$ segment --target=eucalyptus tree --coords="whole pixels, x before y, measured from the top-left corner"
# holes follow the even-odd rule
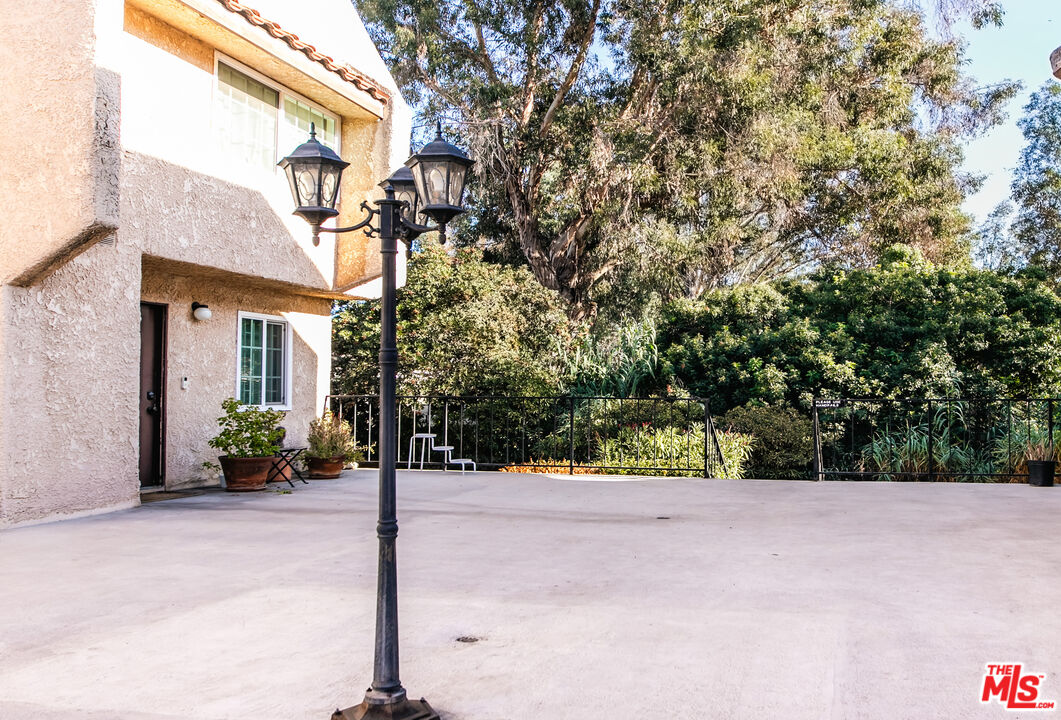
[[[446,113],[478,157],[475,208],[466,236],[492,246],[495,255],[524,259],[539,282],[568,300],[576,318],[594,313],[594,295],[603,279],[613,291],[635,293],[652,283],[664,295],[697,295],[719,285],[776,278],[832,259],[866,266],[893,242],[915,245],[936,260],[961,253],[968,221],[958,208],[970,181],[959,174],[959,139],[997,121],[1000,104],[1014,91],[1010,85],[979,89],[961,73],[961,43],[933,37],[920,10],[892,0],[663,0],[649,4],[619,0],[358,0],[359,10],[407,95],[429,113]],[[960,0],[964,12],[992,4],[983,0]],[[652,270],[648,275],[630,271],[632,262]]]
[[[1011,255],[1016,255],[1015,265],[1029,264],[1044,269],[1055,284],[1061,283],[1061,85],[1051,79],[1032,95],[1018,124],[1026,141],[1015,172],[1011,189],[1015,213],[1010,230],[1013,242],[1008,248]]]

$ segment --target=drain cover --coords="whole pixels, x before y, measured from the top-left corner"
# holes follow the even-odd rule
[[[671,519],[670,516],[657,516],[656,519],[659,520],[667,520]]]
[[[473,636],[460,636],[456,638],[456,642],[467,643],[473,643],[480,642],[481,638]]]

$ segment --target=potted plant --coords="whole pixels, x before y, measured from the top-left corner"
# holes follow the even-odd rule
[[[1029,476],[1028,485],[1044,487],[1052,487],[1054,483],[1055,463],[1055,454],[1053,445],[1045,438],[1030,438],[1025,453],[1025,457]]]
[[[218,458],[224,474],[226,490],[233,492],[263,490],[283,433],[278,424],[284,416],[283,412],[240,405],[234,398],[228,398],[221,404],[225,414],[217,420],[221,430],[208,444],[224,453]]]
[[[323,416],[312,421],[307,439],[308,447],[305,458],[310,478],[338,478],[346,463],[360,460],[361,456],[357,449],[349,424],[327,411]]]

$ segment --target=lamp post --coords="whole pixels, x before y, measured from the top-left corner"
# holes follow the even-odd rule
[[[406,166],[382,183],[385,195],[373,208],[363,201],[360,207],[368,214],[363,221],[346,228],[322,228],[320,223],[339,214],[334,208],[342,173],[349,164],[316,140],[312,124],[309,140],[279,162],[287,176],[296,208],[295,212],[312,226],[314,245],[318,244],[320,232],[340,233],[361,230],[369,237],[380,236],[382,267],[380,363],[379,514],[377,529],[379,546],[373,683],[360,704],[334,713],[331,720],[437,720],[438,716],[425,700],[410,700],[399,678],[396,553],[395,548],[397,533],[395,475],[397,444],[395,380],[397,362],[396,331],[396,258],[398,237],[407,242],[425,232],[438,230],[444,242],[445,224],[460,212],[466,175],[473,162],[462,150],[443,140],[440,122],[436,139],[407,161]],[[417,225],[417,210],[436,222],[437,226]]]

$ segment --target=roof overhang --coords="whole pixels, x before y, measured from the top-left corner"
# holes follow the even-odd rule
[[[386,91],[364,76],[352,77],[348,68],[337,68],[329,57],[313,52],[320,59],[314,60],[303,50],[294,49],[296,45],[307,46],[289,33],[280,32],[277,38],[267,27],[278,28],[274,23],[256,24],[248,19],[248,15],[229,9],[226,4],[217,0],[127,0],[128,4],[208,44],[321,105],[348,118],[377,119],[383,118],[386,101]],[[258,17],[250,10],[249,17]]]

